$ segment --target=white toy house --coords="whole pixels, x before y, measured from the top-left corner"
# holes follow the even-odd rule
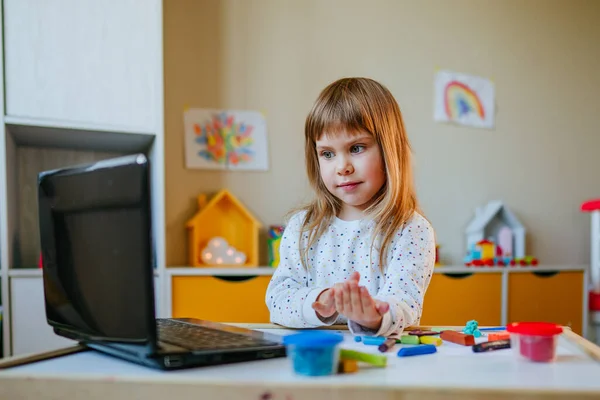
[[[500,201],[491,201],[486,206],[477,208],[474,217],[466,229],[466,234],[467,248],[471,249],[482,241],[488,240],[495,243],[503,253],[499,256],[519,259],[525,257],[525,229],[523,225],[512,211]]]

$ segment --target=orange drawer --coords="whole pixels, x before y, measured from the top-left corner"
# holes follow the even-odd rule
[[[435,272],[425,296],[421,325],[430,325],[441,326],[446,325],[463,326],[470,320],[477,320],[479,325],[497,326],[501,324],[501,297],[502,277],[501,273],[446,274]]]
[[[529,321],[545,321],[570,326],[572,330],[578,334],[582,334],[584,276],[583,272],[565,271],[548,273],[538,272],[517,272],[509,273],[508,300],[508,322]]]
[[[172,314],[174,318],[191,317],[219,322],[240,322],[265,323],[269,322],[269,313],[265,303],[266,290],[270,280],[271,276],[173,276],[172,281]]]

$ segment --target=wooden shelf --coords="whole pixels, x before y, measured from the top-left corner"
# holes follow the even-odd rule
[[[41,269],[37,268],[13,268],[8,270],[8,276],[12,278],[27,277],[42,277],[43,273]],[[154,271],[154,276],[157,277],[158,275],[158,271]]]
[[[177,267],[168,267],[165,269],[167,274],[171,276],[242,276],[255,276],[272,275],[276,268],[268,267],[236,268],[216,268],[194,267],[179,266]]]
[[[3,117],[6,125],[18,125],[33,126],[43,128],[51,128],[68,129],[84,131],[89,131],[113,133],[122,133],[148,135],[154,135],[155,133],[146,131],[142,128],[134,128],[127,126],[104,124],[59,120],[45,119],[26,117],[15,116],[11,115],[7,115]]]
[[[140,132],[121,127],[114,127],[89,124],[77,124],[60,121],[48,121],[32,119],[11,117],[7,116],[4,120],[8,131],[13,138],[16,146],[23,146],[103,151],[117,151],[122,153],[131,152],[145,152],[153,143],[154,135]]]
[[[589,265],[555,265],[545,264],[547,265],[503,267],[498,266],[490,267],[469,267],[457,265],[440,266],[434,269],[434,273],[494,273],[506,271],[509,273],[530,272],[544,272],[567,271],[585,271],[589,269]]]
[[[42,270],[38,268],[11,268],[13,269],[9,269],[8,274],[9,277],[42,277]]]
[[[483,273],[497,273],[506,271],[508,273],[543,272],[574,271],[585,271],[589,269],[589,265],[546,265],[519,267],[468,267],[457,265],[449,265],[434,268],[434,274],[457,274],[472,273],[476,274]],[[220,275],[231,276],[272,275],[276,269],[268,266],[262,266],[254,268],[219,268],[183,266],[173,266],[166,268],[167,273],[172,276],[197,276]]]

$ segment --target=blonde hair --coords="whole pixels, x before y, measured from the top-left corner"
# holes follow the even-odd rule
[[[302,265],[307,268],[308,262],[308,250],[324,232],[328,226],[341,210],[342,202],[330,193],[321,178],[316,142],[324,133],[333,134],[345,130],[353,133],[366,132],[372,135],[379,147],[385,166],[386,180],[380,191],[375,195],[365,211],[366,215],[376,222],[371,247],[372,251],[376,238],[381,237],[379,264],[383,272],[385,255],[393,237],[401,226],[411,218],[415,212],[419,210],[412,176],[411,147],[407,137],[401,112],[397,103],[390,91],[380,83],[368,78],[343,78],[330,84],[321,92],[306,119],[305,126],[305,156],[308,179],[317,196],[311,203],[299,209],[307,212],[301,226],[301,237],[307,235],[307,244],[300,248]]]

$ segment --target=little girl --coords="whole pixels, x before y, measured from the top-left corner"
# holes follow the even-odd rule
[[[322,91],[306,119],[305,130],[305,154],[308,178],[316,194],[314,201],[291,216],[285,229],[280,246],[280,264],[274,273],[267,290],[266,301],[273,323],[295,328],[308,328],[347,322],[352,334],[387,336],[401,333],[405,327],[418,324],[421,316],[424,296],[432,276],[435,259],[434,231],[429,223],[419,212],[412,176],[410,146],[399,107],[389,90],[374,80],[363,78],[345,78],[332,83]]]

